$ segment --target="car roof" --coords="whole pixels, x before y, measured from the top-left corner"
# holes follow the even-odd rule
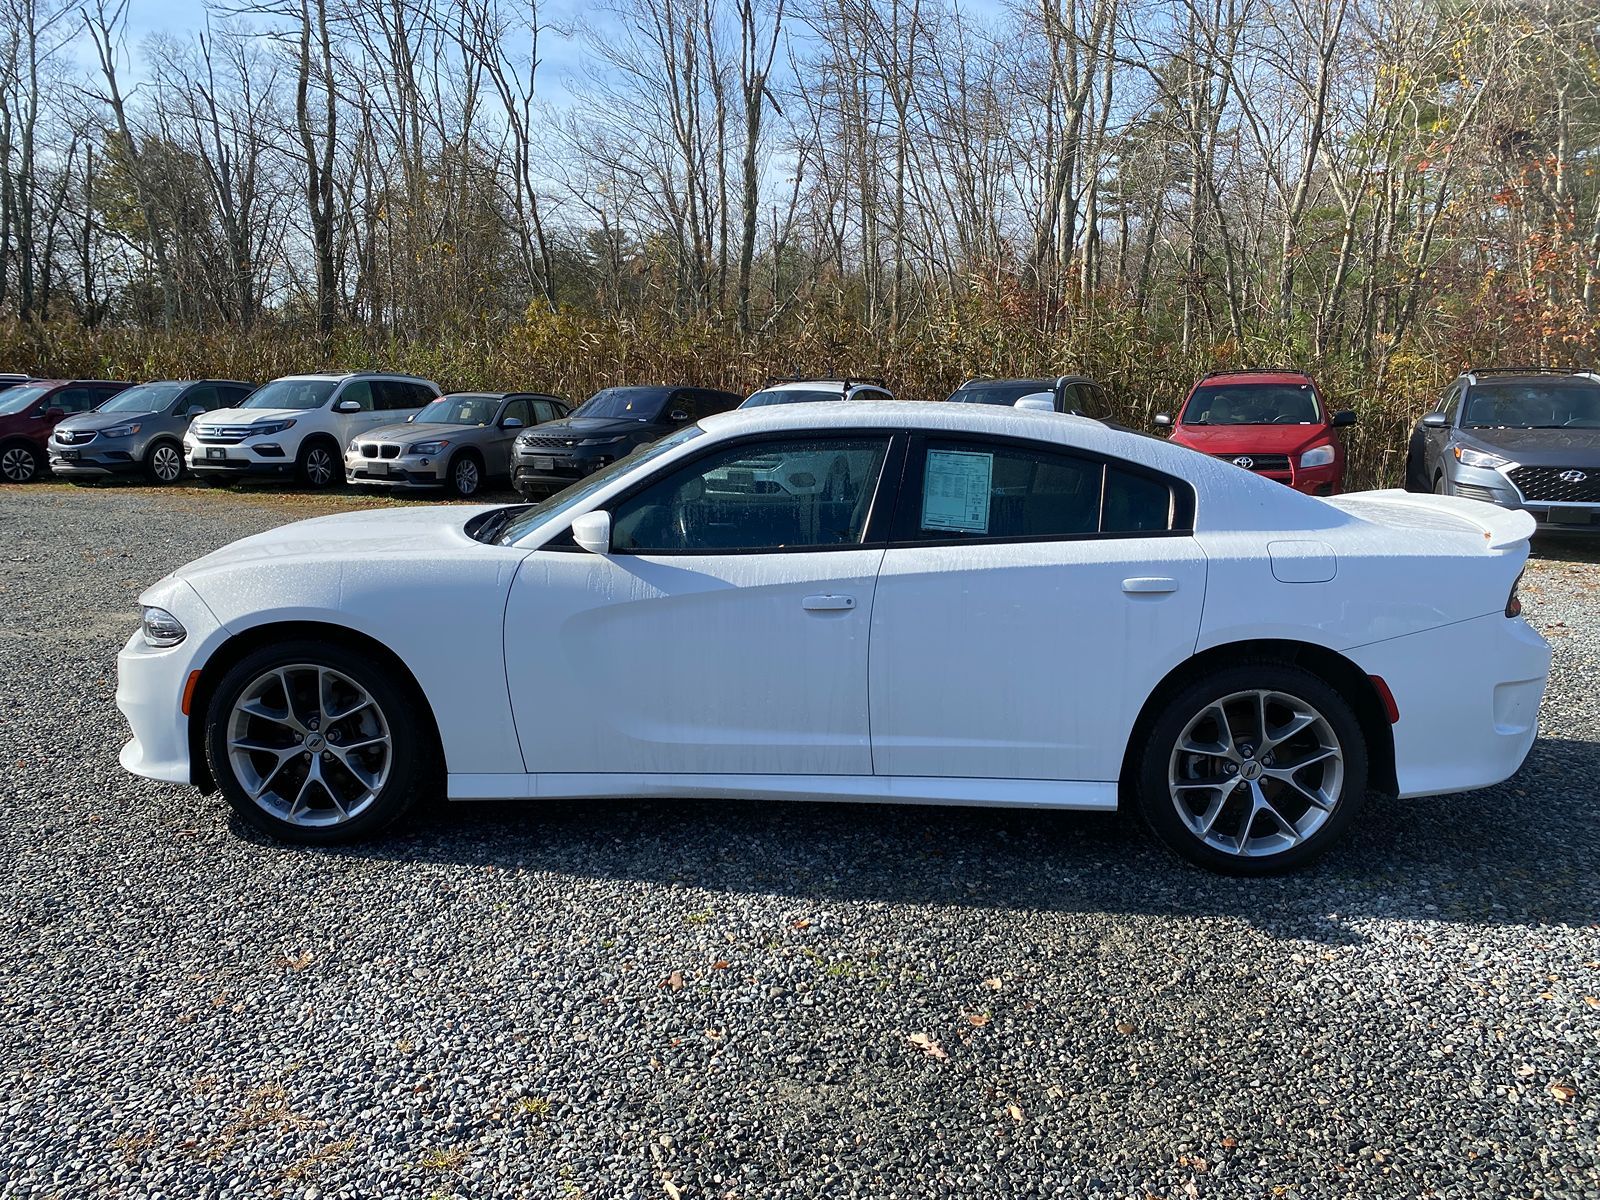
[[[1257,371],[1241,370],[1210,373],[1204,376],[1195,384],[1195,388],[1202,386],[1225,385],[1230,386],[1254,384],[1270,384],[1315,385],[1309,373],[1289,370],[1263,370]]]
[[[961,405],[871,398],[844,405],[831,402],[814,402],[738,409],[702,418],[699,424],[705,431],[727,436],[816,429],[889,428],[957,433],[970,432],[1016,437],[1075,445],[1137,459],[1147,447],[1168,448],[1168,443],[1129,432],[1113,431],[1098,421],[1074,415],[1017,410],[1009,406]]]
[[[274,377],[271,381],[290,380],[304,381],[309,380],[325,380],[340,381],[357,378],[365,378],[395,380],[424,383],[434,382],[424,377],[397,372],[381,371],[356,371],[354,372],[321,372],[297,373]]]

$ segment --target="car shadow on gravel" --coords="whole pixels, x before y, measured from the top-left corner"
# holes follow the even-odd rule
[[[1600,878],[1591,870],[1599,848],[1588,781],[1600,778],[1600,742],[1542,738],[1520,774],[1506,785],[1467,794],[1407,801],[1370,800],[1355,832],[1310,870],[1277,879],[1230,879],[1192,868],[1169,855],[1126,816],[1029,810],[816,803],[652,800],[436,805],[374,844],[311,852],[361,859],[533,870],[566,876],[640,881],[723,892],[787,895],[808,903],[887,903],[1011,910],[1242,919],[1270,936],[1327,943],[1359,942],[1365,917],[1496,925],[1591,925],[1600,920]]]
[[[1531,556],[1536,559],[1600,564],[1600,536],[1578,535],[1565,535],[1549,536],[1535,536],[1531,543]]]

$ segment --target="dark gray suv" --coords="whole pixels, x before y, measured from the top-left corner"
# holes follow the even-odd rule
[[[50,468],[55,475],[82,483],[119,475],[141,473],[151,484],[176,484],[185,472],[182,440],[193,417],[238,404],[255,385],[231,380],[154,381],[126,388],[94,411],[66,417],[54,428],[47,446]]]
[[[1530,512],[1541,530],[1600,533],[1600,373],[1542,368],[1473,368],[1462,374],[1445,393],[1436,409],[1423,417],[1411,434],[1406,466],[1407,490],[1465,497]]]

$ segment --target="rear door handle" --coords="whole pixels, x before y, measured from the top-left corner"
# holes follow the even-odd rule
[[[808,611],[837,611],[850,610],[855,607],[855,597],[842,595],[814,595],[803,598],[803,608]]]
[[[1175,592],[1178,588],[1178,581],[1169,577],[1133,577],[1122,580],[1122,590],[1129,594],[1161,594]]]

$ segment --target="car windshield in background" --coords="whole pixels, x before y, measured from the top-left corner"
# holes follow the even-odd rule
[[[337,387],[337,380],[281,379],[264,385],[253,392],[239,407],[246,409],[270,409],[313,410],[321,407]]]
[[[832,389],[824,389],[774,388],[761,391],[753,394],[739,406],[743,408],[751,408],[785,404],[839,401],[844,398],[842,388]]]
[[[580,504],[623,472],[631,471],[703,433],[698,425],[690,424],[602,468],[579,483],[569,487],[538,503],[524,508],[505,510],[513,514],[504,523],[487,523],[475,533],[483,541],[498,545],[513,545],[528,531]]]
[[[49,389],[44,387],[30,387],[20,386],[0,392],[0,415],[9,415],[23,411]]]
[[[414,418],[415,424],[427,424],[431,423],[473,426],[487,425],[493,418],[499,405],[499,397],[484,395],[445,396],[427,405]]]
[[[1182,423],[1188,425],[1236,425],[1315,424],[1322,419],[1314,392],[1309,384],[1277,383],[1250,383],[1202,387],[1197,389],[1185,408]]]
[[[179,395],[186,385],[168,382],[139,385],[127,389],[119,393],[96,410],[100,412],[114,412],[151,413],[161,411]]]
[[[1054,380],[1021,380],[968,385],[956,391],[949,399],[955,402],[1006,406],[1013,405],[1020,398],[1040,392],[1054,392]]]
[[[646,423],[656,420],[665,404],[668,393],[660,388],[609,388],[596,393],[569,415],[574,417],[624,419],[631,419]]]
[[[1471,387],[1461,424],[1474,428],[1600,428],[1600,383],[1582,379],[1543,379],[1519,381],[1496,381]]]

